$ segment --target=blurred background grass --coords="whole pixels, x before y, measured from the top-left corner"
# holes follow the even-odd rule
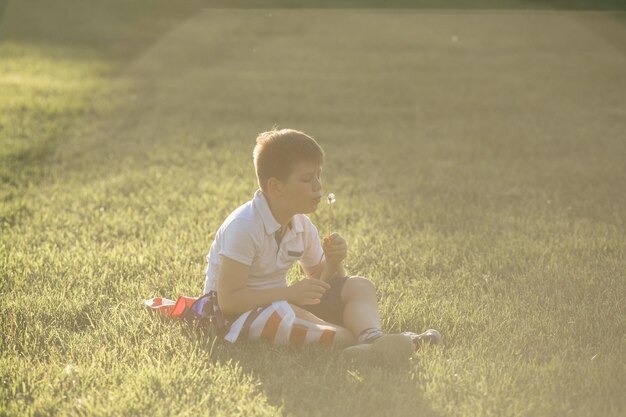
[[[435,0],[341,0],[337,1],[327,0],[268,0],[264,1],[242,0],[231,1],[211,1],[210,6],[215,7],[229,6],[233,7],[270,8],[274,7],[301,8],[319,7],[326,8],[388,8],[431,9],[549,9],[572,10],[623,10],[625,6],[620,0],[602,0],[598,1],[588,0],[506,0],[502,1],[492,0],[445,0],[441,1]]]

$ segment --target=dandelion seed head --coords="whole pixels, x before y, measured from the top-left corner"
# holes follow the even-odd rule
[[[330,193],[327,198],[328,205],[329,204],[334,204],[336,200],[335,194],[334,193]]]

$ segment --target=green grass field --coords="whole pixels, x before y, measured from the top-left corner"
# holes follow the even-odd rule
[[[626,412],[626,192],[626,15],[622,12],[543,10],[204,9],[202,2],[116,1],[89,6],[74,0],[57,1],[54,6],[34,0],[8,3],[0,27],[0,415],[362,416],[623,416]],[[336,193],[335,224],[350,246],[346,271],[371,278],[377,287],[386,331],[439,329],[445,337],[444,347],[423,349],[406,367],[353,367],[340,362],[336,351],[311,346],[301,350],[256,344],[231,345],[202,330],[152,314],[141,302],[154,296],[201,295],[206,256],[216,230],[231,211],[251,198],[256,186],[251,157],[255,135],[274,126],[299,128],[313,135],[325,148],[324,189]],[[326,230],[325,210],[310,216],[321,231]]]

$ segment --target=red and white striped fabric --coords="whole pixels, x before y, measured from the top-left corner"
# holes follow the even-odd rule
[[[297,318],[294,311],[286,301],[278,301],[267,307],[254,309],[243,314],[231,325],[228,334],[224,337],[227,341],[234,343],[239,340],[258,340],[263,339],[275,345],[285,345],[302,346],[306,344],[317,343],[327,346],[332,344],[335,334],[335,329],[331,327],[313,323]]]
[[[144,304],[154,310],[158,311],[165,316],[172,317],[179,317],[192,306],[198,297],[181,296],[175,301],[160,297],[153,298],[145,301]]]
[[[298,318],[289,303],[285,301],[276,302],[266,307],[260,307],[244,313],[231,323],[225,321],[219,309],[215,293],[209,293],[202,297],[180,297],[175,301],[159,297],[147,300],[143,302],[152,309],[168,317],[179,317],[189,319],[207,319],[214,324],[219,335],[225,335],[224,339],[232,343],[246,340],[250,341],[265,340],[275,345],[284,345],[301,346],[314,343],[326,346],[332,345],[336,332],[333,327],[313,323]]]

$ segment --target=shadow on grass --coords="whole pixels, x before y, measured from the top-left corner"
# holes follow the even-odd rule
[[[410,9],[499,9],[503,10],[510,9],[544,9],[567,10],[625,10],[626,6],[622,0],[480,0],[389,0],[385,1],[375,0],[267,0],[263,1],[253,0],[212,0],[207,3],[208,7],[225,8],[362,8],[385,9],[397,8]]]
[[[58,0],[49,4],[31,0],[15,1],[0,0],[0,40],[43,45],[56,45],[65,48],[71,48],[78,53],[86,52],[91,56],[98,56],[123,62],[133,58],[157,39],[180,22],[204,7],[202,1],[196,0],[176,4],[161,0],[151,2],[114,0],[105,2],[92,2],[88,3],[72,0]]]
[[[105,56],[109,58],[126,60],[131,59],[180,22],[207,8],[228,9],[268,9],[272,8],[291,9],[314,9],[318,8],[339,9],[398,9],[520,10],[626,11],[626,2],[619,0],[443,0],[391,0],[383,2],[379,0],[210,0],[193,0],[173,3],[164,0],[152,1],[134,1],[112,0],[105,2],[86,3],[73,0],[58,0],[48,5],[32,0],[12,1],[0,0],[0,39],[45,44],[55,44]]]
[[[391,415],[399,417],[404,416],[434,416],[438,415],[428,404],[423,395],[420,383],[419,371],[413,362],[359,365],[346,363],[340,359],[340,350],[336,348],[325,348],[318,346],[307,346],[303,348],[283,347],[273,346],[265,342],[246,342],[233,345],[217,339],[212,358],[223,363],[232,360],[238,363],[242,369],[260,383],[259,388],[273,406],[284,409],[284,414],[299,417],[338,415],[345,416],[370,416]]]
[[[607,20],[603,19],[603,15],[596,15],[590,14],[583,17],[582,15],[576,16],[577,20],[580,24],[594,33],[621,53],[626,55],[626,44],[623,40],[623,28],[626,24],[626,12],[622,11],[615,11],[609,14],[610,18],[608,25]]]

